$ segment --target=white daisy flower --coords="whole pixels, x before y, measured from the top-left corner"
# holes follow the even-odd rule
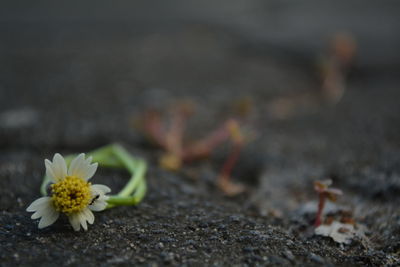
[[[48,226],[54,223],[58,218],[61,212],[67,215],[72,226],[75,231],[79,231],[81,226],[86,232],[87,228],[87,223],[93,224],[94,218],[92,211],[100,211],[106,209],[108,196],[105,195],[111,191],[109,187],[99,184],[92,185],[88,180],[93,176],[97,169],[98,163],[91,164],[92,157],[85,159],[85,154],[82,153],[72,160],[68,169],[65,160],[61,155],[57,153],[53,156],[53,161],[45,160],[46,171],[46,175],[51,179],[52,183],[50,187],[52,195],[39,198],[32,203],[27,209],[28,212],[35,212],[30,218],[35,219],[41,218],[38,226],[40,229]]]

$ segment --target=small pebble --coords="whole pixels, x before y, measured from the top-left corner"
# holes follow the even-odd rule
[[[325,261],[322,257],[317,255],[313,253],[310,253],[309,256],[311,260],[317,262],[317,263],[321,263],[321,264],[325,262]]]

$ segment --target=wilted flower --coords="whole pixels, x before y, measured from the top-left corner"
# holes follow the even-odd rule
[[[84,230],[87,230],[87,223],[93,224],[94,218],[92,211],[100,211],[106,209],[108,196],[105,195],[111,191],[109,187],[99,184],[92,185],[88,180],[92,178],[97,169],[98,163],[91,163],[92,157],[85,158],[85,154],[82,153],[72,160],[68,169],[65,159],[58,153],[53,156],[53,161],[45,160],[46,171],[46,175],[51,179],[52,183],[50,186],[50,196],[41,197],[33,202],[26,210],[35,213],[30,217],[33,219],[41,218],[38,227],[43,228],[53,224],[58,218],[61,212],[67,215],[70,223],[75,231],[79,231],[81,225]]]

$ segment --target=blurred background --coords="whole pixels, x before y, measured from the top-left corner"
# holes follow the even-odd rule
[[[361,0],[332,1],[258,0],[224,0],[72,1],[0,1],[0,190],[1,228],[9,240],[0,258],[15,262],[14,248],[19,244],[22,263],[31,264],[35,260],[46,262],[50,256],[42,249],[57,242],[51,260],[83,260],[88,255],[103,263],[103,243],[86,243],[104,237],[111,254],[105,258],[121,262],[134,259],[136,263],[151,259],[162,263],[169,254],[159,255],[159,250],[169,250],[183,257],[170,260],[182,263],[189,257],[203,263],[203,254],[187,252],[182,229],[187,229],[195,248],[224,262],[243,260],[242,236],[247,237],[259,250],[246,250],[259,255],[253,262],[265,262],[263,252],[275,255],[286,249],[288,237],[313,224],[307,214],[316,210],[316,194],[313,190],[313,181],[328,178],[345,193],[340,203],[353,210],[355,221],[365,223],[377,236],[374,240],[385,253],[346,258],[351,266],[365,258],[364,264],[390,264],[393,257],[383,261],[381,255],[398,254],[400,175],[400,71],[400,1],[392,0],[371,1]],[[64,225],[56,225],[55,239],[43,237],[24,210],[37,195],[44,169],[42,160],[58,152],[64,154],[89,151],[111,142],[120,142],[136,155],[144,156],[149,162],[149,194],[137,208],[118,208],[99,216],[99,226],[94,226],[91,238],[82,237],[79,244]],[[164,122],[171,122],[171,109],[188,99],[196,106],[184,136],[186,143],[208,135],[230,118],[236,118],[248,139],[233,170],[232,179],[250,189],[238,198],[226,198],[216,186],[216,177],[229,152],[229,146],[217,146],[210,160],[186,166],[177,172],[164,171],[157,163],[162,150],[149,145],[139,127],[145,111],[160,110]],[[343,251],[328,243],[322,249],[317,238],[305,243],[301,238],[295,240],[297,248],[293,250],[300,262],[312,260],[320,264],[320,259],[308,255],[309,251],[329,255],[334,263],[343,263]],[[115,189],[122,185],[121,173],[100,172],[99,180]],[[217,246],[213,240],[228,240],[232,246]],[[359,245],[356,255],[371,253]],[[16,235],[19,231],[33,236]]]
[[[207,1],[117,1],[35,1],[2,1],[0,12],[0,147],[19,158],[21,152],[51,153],[56,150],[88,150],[117,140],[140,148],[144,137],[134,126],[144,111],[153,108],[166,111],[182,99],[191,99],[196,105],[196,116],[189,121],[188,140],[204,135],[230,117],[242,116],[255,134],[256,141],[249,144],[242,161],[245,166],[240,168],[243,179],[265,181],[267,187],[276,180],[277,185],[287,190],[288,184],[304,183],[302,179],[293,179],[299,176],[307,181],[324,176],[340,177],[361,191],[370,184],[359,186],[359,180],[346,179],[348,174],[361,170],[345,169],[342,164],[352,165],[362,157],[388,165],[399,156],[388,156],[398,149],[398,87],[400,60],[399,47],[400,5],[399,1],[261,1],[257,0]],[[390,186],[391,193],[396,193],[399,187]],[[288,176],[283,185],[279,182],[284,175]],[[261,199],[267,194],[262,190]]]
[[[357,41],[356,58],[353,62],[352,73],[359,80],[365,81],[374,77],[395,77],[399,68],[400,56],[397,52],[400,42],[398,13],[400,9],[398,1],[301,1],[260,1],[256,0],[208,1],[117,1],[62,1],[56,3],[52,1],[2,1],[0,12],[0,106],[2,128],[10,128],[29,125],[33,127],[42,121],[51,120],[46,126],[54,128],[38,134],[43,137],[41,142],[50,142],[46,133],[71,136],[88,136],[81,132],[93,126],[90,118],[95,116],[98,121],[112,124],[114,115],[119,118],[150,105],[162,106],[172,99],[182,97],[192,97],[213,102],[220,106],[244,97],[250,96],[264,104],[273,97],[287,92],[312,90],[320,86],[317,66],[321,58],[327,54],[332,38],[339,33],[346,33]],[[19,143],[13,133],[11,137],[2,135],[1,144]],[[385,90],[380,86],[376,86],[375,90]],[[31,129],[31,136],[37,131]],[[107,127],[104,131],[115,128]]]
[[[265,181],[265,189],[274,183],[285,190],[291,184],[299,185],[307,181],[325,176],[338,176],[361,191],[370,184],[359,186],[359,180],[346,179],[353,171],[354,162],[364,157],[387,164],[387,157],[398,144],[397,134],[400,56],[397,50],[400,45],[400,3],[396,1],[275,1],[241,0],[225,1],[61,1],[3,1],[0,10],[0,146],[19,158],[22,151],[35,151],[40,154],[63,150],[88,150],[107,143],[119,141],[141,149],[144,135],[134,127],[147,109],[166,111],[183,99],[190,99],[196,106],[195,116],[189,120],[187,139],[191,140],[204,136],[228,118],[242,116],[243,121],[254,133],[255,141],[249,143],[240,162],[238,173],[244,180]],[[270,193],[261,191],[261,202]],[[144,153],[155,154],[144,146]],[[351,166],[350,170],[344,169],[343,164]]]

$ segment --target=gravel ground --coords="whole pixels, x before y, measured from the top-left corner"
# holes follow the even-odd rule
[[[374,11],[378,4],[362,6],[357,15],[343,3],[320,4],[310,1],[303,5],[292,5],[287,1],[270,1],[267,6],[252,0],[246,6],[237,0],[230,6],[205,4],[203,8],[173,5],[144,17],[150,6],[144,5],[132,12],[136,17],[129,17],[129,3],[121,2],[108,10],[102,1],[91,14],[89,5],[80,7],[75,16],[71,16],[72,5],[17,8],[14,3],[6,4],[8,12],[2,11],[0,56],[0,265],[151,265],[359,265],[397,265],[400,257],[400,124],[399,57],[397,51],[399,40],[395,33],[400,25],[394,1],[386,1],[381,13]],[[58,152],[64,154],[83,152],[114,142],[122,143],[131,153],[149,160],[148,193],[142,203],[134,207],[119,207],[96,214],[96,221],[87,232],[74,232],[65,218],[40,231],[25,209],[37,197],[44,168],[43,160]],[[224,145],[209,159],[188,165],[178,172],[168,172],[157,165],[160,149],[148,145],[134,123],[148,107],[163,109],[183,98],[190,98],[197,104],[196,114],[189,123],[188,140],[203,135],[236,112],[236,104],[244,99],[252,99],[247,121],[256,136],[245,148],[234,171],[234,180],[247,186],[248,192],[236,197],[226,197],[216,187],[216,176],[228,150]],[[328,238],[311,234],[317,196],[313,189],[313,181],[331,177],[335,186],[345,192],[336,205],[353,211],[355,221],[366,226],[368,242],[356,240],[349,245],[341,245]],[[344,97],[334,105],[321,101],[318,95],[320,83],[315,65],[334,31],[350,29],[358,37],[359,53],[348,78]],[[278,97],[287,96],[295,100],[306,94],[311,100],[283,119],[270,114],[270,103]],[[128,173],[102,168],[93,180],[108,185],[115,191],[123,185]],[[314,10],[321,10],[314,28],[307,19],[296,29],[297,22]],[[342,24],[337,21],[326,22],[337,13],[343,14]],[[281,34],[270,25],[271,21],[282,28]]]

